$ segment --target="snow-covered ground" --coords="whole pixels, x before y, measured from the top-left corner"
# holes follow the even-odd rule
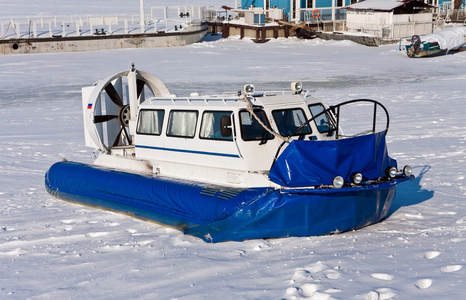
[[[426,59],[409,59],[393,44],[372,49],[349,42],[283,39],[260,44],[234,38],[224,40],[212,40],[184,47],[49,54],[0,56],[0,204],[0,299],[316,299],[463,299],[466,282],[466,194],[465,180],[466,158],[466,53]],[[129,67],[131,62],[161,78],[173,93],[237,91],[246,83],[254,83],[258,89],[287,89],[291,81],[302,80],[306,88],[329,104],[356,98],[371,98],[381,101],[391,113],[391,124],[388,137],[389,152],[401,165],[412,164],[417,180],[400,185],[389,218],[378,224],[356,231],[331,236],[256,240],[210,244],[168,228],[110,212],[69,203],[51,197],[44,189],[44,175],[49,166],[65,157],[69,160],[88,162],[93,160],[92,149],[84,147],[80,88]],[[39,13],[64,1],[36,1],[16,0],[6,11],[12,14],[22,7],[29,9],[29,16],[36,11],[27,5],[36,5]],[[114,3],[112,9],[125,9],[126,1],[100,1],[82,0],[76,11],[87,5],[93,9],[101,6],[96,3]],[[60,12],[69,14],[63,7]]]

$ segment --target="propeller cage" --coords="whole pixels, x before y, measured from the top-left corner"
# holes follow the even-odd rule
[[[82,89],[83,108],[86,146],[96,148],[105,153],[110,151],[111,147],[122,146],[132,146],[132,141],[131,122],[136,121],[139,104],[145,101],[146,96],[168,96],[170,93],[164,84],[156,77],[146,72],[133,69],[132,70],[121,72],[107,78],[98,82],[93,87],[86,87]]]

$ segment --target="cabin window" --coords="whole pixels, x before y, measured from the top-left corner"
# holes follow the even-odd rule
[[[179,137],[192,138],[195,136],[195,132],[197,123],[198,113],[197,111],[179,111],[175,110],[170,112],[170,116],[168,124],[167,136]]]
[[[318,130],[321,133],[329,132],[329,130],[333,130],[334,129],[329,120],[329,116],[325,113],[319,116],[314,120]],[[324,108],[322,104],[312,104],[314,105],[309,105],[309,109],[310,109],[312,115],[315,116],[323,112]]]
[[[284,110],[276,110],[272,112],[272,114],[279,130],[280,134],[283,136],[289,136],[293,134],[294,136],[313,133],[312,132],[308,125],[306,125],[296,133],[295,132],[300,126],[304,124],[307,120],[302,109],[288,109]]]
[[[139,134],[160,135],[161,133],[164,115],[164,110],[141,110],[139,114],[137,128],[136,132]]]
[[[204,139],[227,140],[232,141],[233,137],[231,127],[232,127],[231,123],[231,119],[232,111],[206,111],[203,115],[200,132],[200,138]],[[229,125],[230,126],[223,124],[222,119],[228,118],[230,120]],[[222,126],[231,129],[225,128],[222,132]]]
[[[241,133],[243,140],[247,141],[260,140],[263,144],[267,140],[275,138],[274,136],[262,127],[262,125],[247,111],[241,111],[240,113],[241,129]],[[264,110],[254,110],[254,112],[259,119],[270,129],[270,124],[267,119]]]

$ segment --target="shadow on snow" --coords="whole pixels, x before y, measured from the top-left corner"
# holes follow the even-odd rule
[[[425,189],[423,189],[421,185],[421,181],[423,177],[432,167],[426,165],[422,167],[419,175],[412,181],[406,182],[398,186],[396,195],[394,199],[388,215],[389,216],[391,215],[400,208],[404,206],[409,206],[424,202],[434,197],[434,191]]]

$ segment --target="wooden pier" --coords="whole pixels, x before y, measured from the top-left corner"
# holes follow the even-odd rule
[[[221,33],[223,38],[227,38],[230,36],[239,36],[241,40],[245,37],[251,38],[255,43],[263,43],[269,41],[270,39],[285,38],[296,36],[302,38],[314,38],[315,36],[314,32],[321,31],[343,30],[343,23],[341,22],[326,21],[326,22],[303,24],[305,23],[298,24],[283,22],[277,25],[252,25],[240,24],[229,22],[209,22],[209,31],[212,33]]]

